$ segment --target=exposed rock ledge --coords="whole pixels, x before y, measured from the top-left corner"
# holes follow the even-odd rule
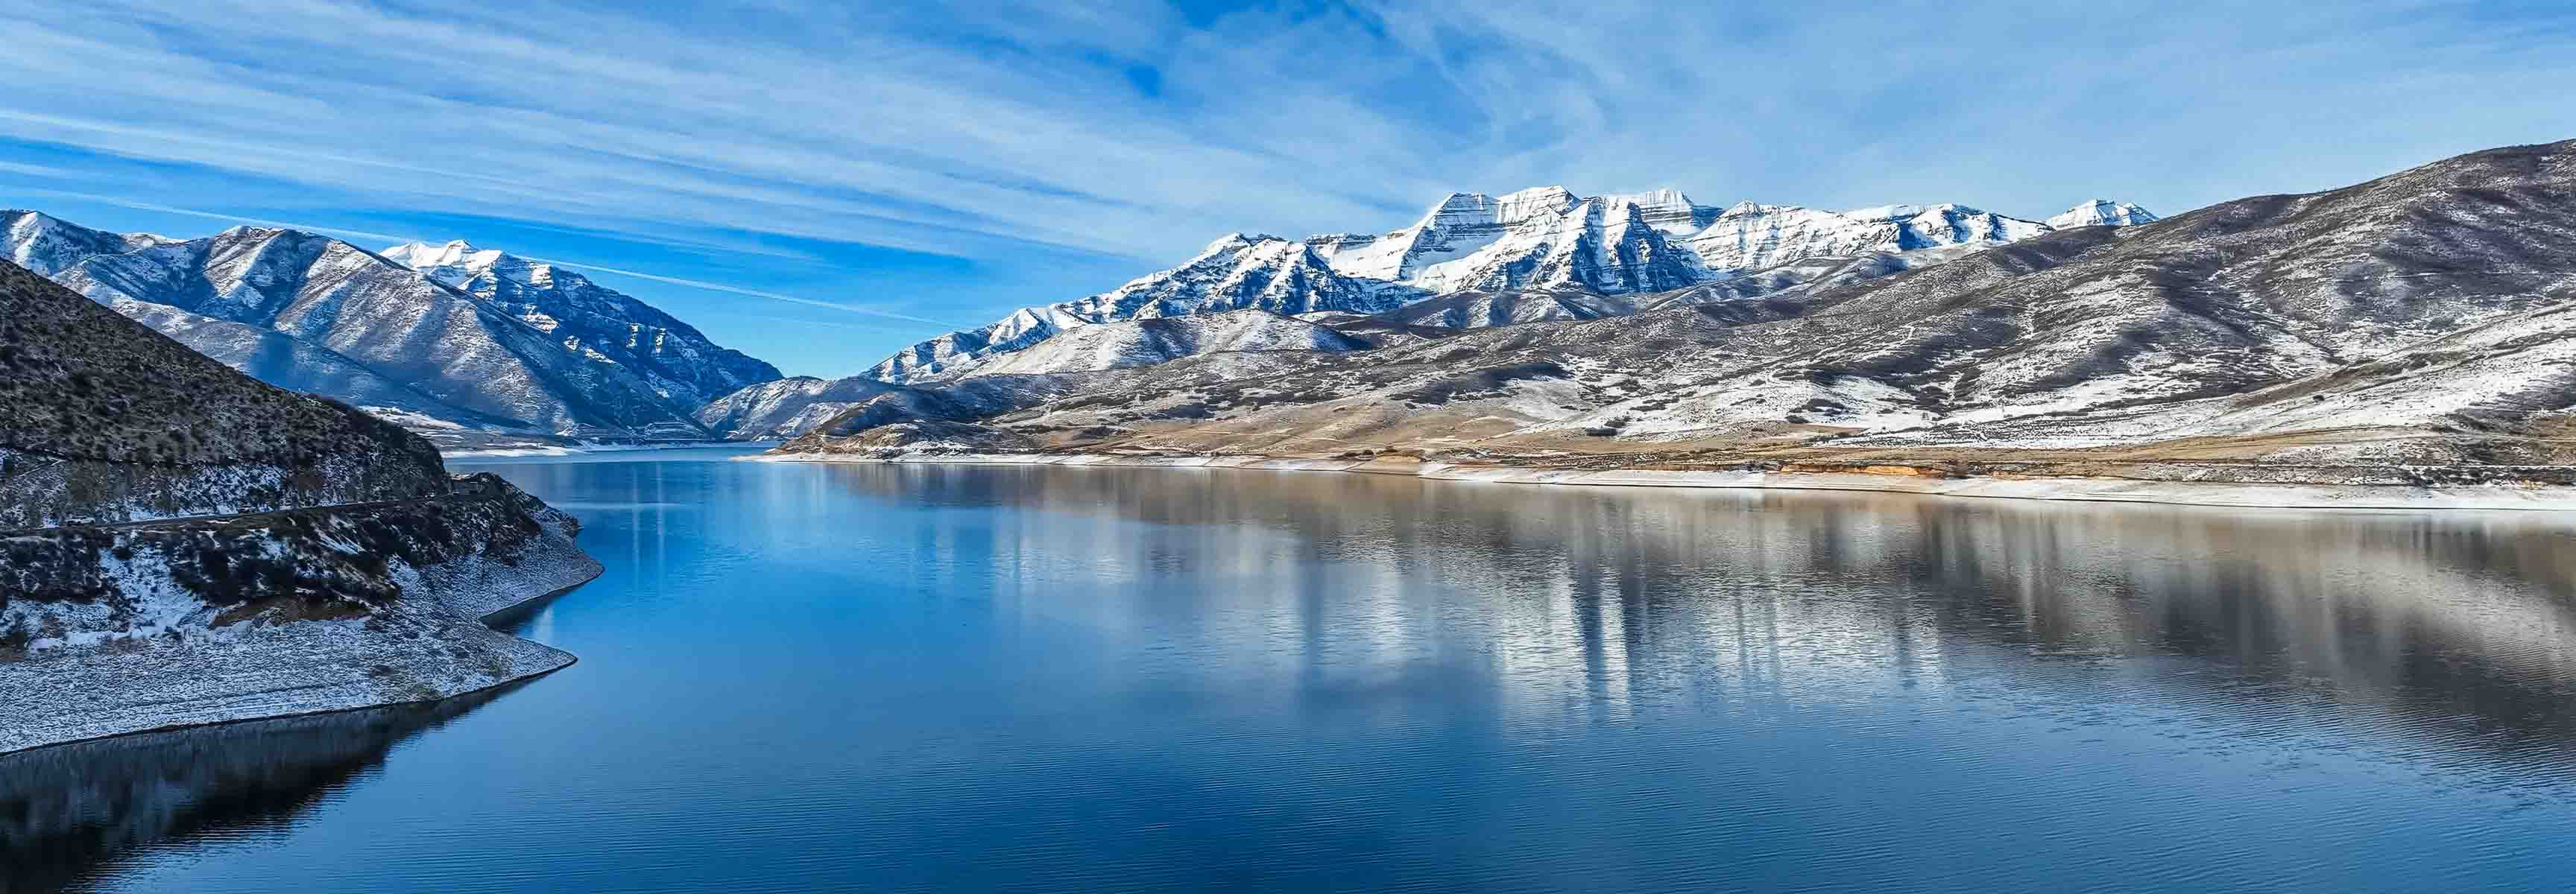
[[[590,581],[602,568],[574,543],[578,522],[489,474],[458,478],[453,493],[440,497],[201,519],[0,532],[7,562],[0,565],[0,753],[143,731],[442,699],[540,675],[572,664],[573,655],[490,629],[484,618]]]
[[[1713,469],[1556,468],[1516,465],[1453,463],[1394,457],[1313,459],[1246,456],[1153,456],[1086,454],[868,453],[770,453],[737,458],[773,462],[909,463],[1250,469],[1410,475],[1429,479],[1524,484],[1898,492],[1958,497],[2122,502],[2257,508],[2576,510],[2576,486],[2560,479],[2576,474],[2576,468],[2525,469],[2541,480],[2495,480],[2496,469],[2458,470],[2397,468],[2359,468],[2302,475],[2280,465],[2141,467],[2125,470],[2142,477],[2091,476],[2081,477],[2023,473],[1961,475],[1939,467],[1886,464],[1839,466],[1787,464],[1788,468]],[[2452,473],[2477,473],[2493,483],[2417,484],[2449,479]]]

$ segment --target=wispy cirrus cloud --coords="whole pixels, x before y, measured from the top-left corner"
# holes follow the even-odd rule
[[[842,284],[807,275],[813,290],[733,285],[740,294],[876,308],[919,323],[978,315],[992,283],[1024,283],[1019,304],[1070,297],[1062,263],[1011,258],[1115,258],[1140,273],[1229,230],[1304,232],[1395,227],[1449,189],[1503,190],[1556,181],[1586,192],[1677,186],[1720,205],[1741,198],[1832,206],[1955,199],[2034,216],[2101,193],[2171,212],[2243,194],[2324,188],[2480,146],[2576,136],[2576,107],[2560,97],[2576,66],[2576,10],[2548,5],[2408,0],[2275,5],[2254,16],[2232,1],[2050,7],[1965,0],[1934,4],[1678,6],[1629,0],[1566,4],[1469,0],[1168,6],[1157,3],[846,4],[784,0],[720,7],[253,0],[22,0],[0,28],[13,70],[0,109],[6,140],[160,167],[122,180],[95,166],[1,154],[0,181],[202,207],[217,195],[267,207],[411,209],[686,245],[850,244],[973,261]],[[615,268],[674,285],[720,289],[714,278],[610,259]],[[826,301],[841,288],[867,300]]]
[[[777,3],[746,13],[615,14],[543,3],[497,7],[220,0],[189,4],[36,1],[0,29],[20,69],[0,113],[18,137],[241,172],[474,214],[515,213],[659,229],[707,225],[937,252],[969,252],[991,238],[1158,257],[1224,230],[1383,226],[1452,185],[1496,189],[1563,180],[1585,190],[1679,184],[1717,201],[1746,195],[1809,202],[1970,197],[2034,213],[2101,190],[2190,205],[2224,196],[2168,176],[2187,158],[2202,178],[2232,183],[2301,164],[2342,168],[2357,132],[2467,132],[2450,143],[2576,127],[2564,104],[2500,87],[2566,76],[2567,16],[2524,10],[2502,29],[2474,3],[2336,4],[2245,18],[2227,3],[2039,12],[1959,3],[1833,11],[1746,8],[1698,15],[1663,4],[1454,3],[1248,8],[1200,22],[1162,5],[978,5],[964,12]],[[2386,155],[2468,149],[2418,135]]]

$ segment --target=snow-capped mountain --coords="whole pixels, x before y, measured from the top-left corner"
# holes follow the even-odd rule
[[[1575,206],[1579,199],[1559,185],[1522,190],[1497,198],[1478,193],[1454,193],[1434,205],[1423,218],[1410,227],[1379,236],[1344,233],[1310,237],[1307,242],[1338,271],[1346,275],[1387,282],[1410,282],[1429,266],[1463,258],[1502,237],[1511,228],[1554,219]]]
[[[1236,233],[1218,239],[1181,266],[1139,278],[1112,291],[1069,302],[1020,310],[980,329],[952,333],[911,346],[879,363],[868,374],[888,382],[928,381],[957,375],[989,356],[1027,348],[1070,329],[1093,324],[1253,309],[1291,315],[1325,311],[1372,313],[1400,306],[1413,291],[1336,272],[1308,243]]]
[[[1821,254],[1668,292],[1607,296],[1576,286],[1448,293],[1369,317],[1317,319],[1344,333],[1390,333],[1375,349],[1198,355],[1137,367],[967,377],[910,386],[906,400],[829,421],[784,450],[890,449],[868,427],[899,424],[907,411],[946,421],[942,443],[972,443],[972,429],[1051,450],[1335,456],[1359,449],[1563,465],[1602,452],[1645,464],[1878,463],[1945,474],[1960,469],[2221,480],[2348,481],[2357,467],[2390,483],[2425,483],[2423,468],[2507,469],[2497,481],[2560,481],[2576,454],[2576,181],[2576,141],[2477,152],[2325,193],[2245,198],[2128,229],[2148,214],[2110,201],[2079,204],[2053,226],[1946,205],[1837,213],[1759,206],[1728,209],[1692,235],[1743,234],[1727,248],[1763,259],[1876,245],[1858,258]]]
[[[499,307],[560,343],[565,349],[595,360],[618,364],[639,375],[674,406],[692,409],[748,385],[781,378],[775,366],[714,344],[692,326],[623,293],[598,285],[575,271],[499,251],[476,249],[461,239],[440,245],[412,243],[385,248],[381,255]]]
[[[2094,199],[2079,204],[2047,220],[2047,224],[2053,229],[2069,229],[2078,227],[2103,225],[2126,226],[2152,222],[2160,218],[2135,204],[2102,199]]]
[[[710,402],[695,415],[698,422],[720,437],[742,440],[759,440],[789,437],[809,431],[838,413],[898,387],[862,375],[833,380],[800,376],[751,385]]]
[[[237,369],[282,387],[340,398],[442,439],[459,440],[479,432],[588,438],[705,437],[692,416],[706,393],[722,394],[741,378],[775,370],[705,344],[702,336],[648,306],[554,270],[547,277],[496,262],[485,284],[515,306],[479,297],[338,239],[290,229],[242,227],[187,241],[91,230],[31,212],[9,212],[5,249],[40,273]],[[679,360],[708,358],[715,373],[691,372]],[[525,318],[539,312],[556,325],[542,329]],[[548,285],[511,280],[513,270]]]
[[[2051,226],[1954,204],[1926,206],[1892,205],[1837,213],[1786,205],[1762,205],[1746,202],[1727,208],[1711,224],[1683,240],[1712,268],[1735,271],[1758,270],[1809,257],[1890,253],[1957,245],[2002,245],[2050,232]]]
[[[1221,238],[1186,263],[1089,298],[1019,311],[994,324],[921,342],[881,362],[868,373],[887,382],[918,383],[951,377],[993,355],[1024,350],[1077,327],[1118,321],[1259,308],[1290,315],[1324,312],[1374,314],[1449,295],[1503,296],[1501,303],[1445,315],[1442,319],[1521,321],[1595,312],[1625,304],[1586,299],[1665,292],[1742,277],[1807,258],[1860,256],[2008,244],[2062,228],[1958,205],[1895,205],[1841,212],[1745,202],[1723,209],[1697,204],[1679,190],[1583,197],[1561,186],[1543,186],[1501,195],[1454,193],[1435,203],[1412,225],[1382,234],[1334,233],[1293,240],[1236,234]],[[2057,217],[2073,226],[2146,222],[2155,217],[2133,205],[2095,200]],[[1573,303],[1556,309],[1506,297],[1526,290],[1567,297]]]
[[[1524,288],[1572,287],[1605,294],[1673,288],[1709,278],[1702,262],[1669,243],[1671,236],[1694,231],[1715,212],[1695,206],[1678,191],[1582,198],[1561,186],[1544,186],[1495,197],[1457,192],[1437,203],[1415,225],[1381,236],[1333,234],[1306,239],[1341,274],[1408,286],[1417,298],[1466,289],[1506,291]]]
[[[1225,352],[1278,351],[1344,352],[1368,349],[1374,345],[1331,328],[1257,307],[1207,314],[1139,319],[1083,326],[1025,350],[992,355],[963,373],[967,375],[1033,374],[1103,370],[1151,365],[1185,357]]]
[[[92,255],[121,253],[175,241],[149,234],[116,234],[80,227],[42,213],[28,210],[0,210],[0,239],[5,239],[9,261],[40,275],[49,276]]]

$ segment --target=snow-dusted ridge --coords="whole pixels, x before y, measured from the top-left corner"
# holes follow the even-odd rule
[[[1546,290],[1604,296],[1659,293],[1727,280],[1808,258],[2008,244],[2071,226],[2143,224],[2156,218],[2134,205],[2094,199],[2041,223],[1956,205],[1893,205],[1839,212],[1745,202],[1724,209],[1698,204],[1677,189],[1584,197],[1562,186],[1541,186],[1506,194],[1453,193],[1434,203],[1411,225],[1384,234],[1336,233],[1297,239],[1229,233],[1178,267],[1143,276],[1109,292],[1057,304],[1022,309],[991,325],[924,341],[878,363],[866,375],[887,383],[910,384],[954,378],[994,355],[1021,351],[1080,326],[1256,308],[1289,315],[1316,313],[1376,314],[1444,295],[1470,291],[1491,294]],[[434,264],[455,264],[456,248],[436,250]],[[1049,371],[1021,363],[1022,372]]]
[[[2084,202],[2052,226],[1951,205],[1878,207],[1850,213],[1740,204],[1697,225],[1670,196],[1574,204],[1627,210],[1620,237],[1646,247],[1689,224],[1740,257],[1798,260],[1665,291],[1619,292],[1588,280],[1458,291],[1413,301],[1393,311],[1307,314],[1302,319],[1373,343],[1362,351],[1284,350],[1204,353],[1141,366],[1031,364],[1008,373],[921,378],[847,409],[778,449],[784,453],[877,456],[1027,450],[1036,454],[1225,455],[1313,460],[1392,452],[1463,466],[1721,473],[1889,468],[1932,479],[2104,478],[2271,487],[2490,488],[2507,497],[2576,484],[2576,141],[2475,152],[2333,191],[2239,199],[2160,221],[2115,202]],[[1499,204],[1468,197],[1448,200],[1428,222],[1470,232]],[[1630,272],[1651,254],[1616,254]]]
[[[397,246],[380,255],[331,237],[289,229],[244,226],[190,241],[90,230],[34,211],[0,211],[0,249],[9,259],[266,382],[363,406],[385,408],[443,443],[471,443],[488,437],[635,440],[704,439],[710,434],[692,418],[708,401],[749,384],[778,378],[776,368],[721,347],[667,314],[554,265],[461,244]]]

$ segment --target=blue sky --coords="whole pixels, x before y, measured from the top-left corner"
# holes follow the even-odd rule
[[[0,206],[30,206],[91,226],[195,237],[240,222],[283,223],[341,233],[366,246],[455,238],[575,265],[795,374],[847,375],[911,341],[994,319],[1012,307],[1077,298],[1179,260],[1221,233],[1380,230],[1401,226],[1446,192],[1561,183],[1583,194],[1677,186],[1708,205],[1748,199],[1834,208],[1950,200],[2035,217],[2100,194],[2170,213],[2244,195],[2326,189],[2475,148],[2576,137],[2576,4],[2432,2],[2061,4],[1748,4],[1435,2],[1322,4],[894,4],[560,5],[555,3],[21,0],[0,26],[10,71],[0,89]]]

